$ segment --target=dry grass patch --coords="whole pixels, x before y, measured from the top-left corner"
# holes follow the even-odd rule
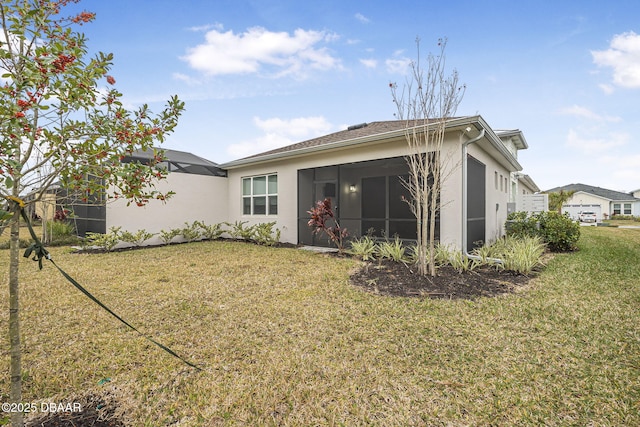
[[[106,393],[116,396],[120,411],[131,425],[297,425],[640,425],[640,373],[639,280],[637,268],[621,270],[617,260],[597,261],[601,244],[618,248],[624,263],[640,261],[640,233],[610,237],[609,232],[636,230],[594,229],[583,231],[584,243],[580,253],[558,255],[527,292],[471,302],[382,297],[349,285],[349,276],[358,262],[294,249],[270,248],[235,242],[204,242],[117,253],[77,255],[60,248],[51,249],[58,264],[129,321],[195,363],[206,366],[204,373],[191,369],[122,326],[79,293],[48,264],[41,273],[33,262],[25,260],[21,267],[26,401],[59,400],[72,396]],[[5,284],[8,250],[0,252],[0,273]],[[7,401],[8,375],[2,376],[2,401]],[[8,353],[2,355],[3,372],[8,372]],[[6,312],[6,294],[1,307]],[[4,317],[0,328],[8,328]]]

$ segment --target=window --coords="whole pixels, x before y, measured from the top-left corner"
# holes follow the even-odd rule
[[[504,178],[502,174],[500,174],[500,190],[501,192],[504,191]]]
[[[494,178],[495,190],[498,190],[498,173],[496,170],[494,173]]]
[[[278,206],[277,197],[277,174],[265,175],[242,178],[243,215],[276,215]]]
[[[625,215],[630,215],[632,214],[631,205],[630,203],[625,203],[623,209],[624,216]]]
[[[620,215],[621,213],[621,204],[617,203],[614,203],[613,208],[613,214],[616,215]]]

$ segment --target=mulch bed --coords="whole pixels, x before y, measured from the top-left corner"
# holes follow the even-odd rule
[[[398,262],[385,261],[379,262],[375,261],[367,263],[350,277],[353,285],[361,287],[371,292],[381,295],[399,297],[412,297],[442,299],[475,299],[481,297],[493,297],[514,292],[526,285],[532,277],[497,270],[491,267],[484,267],[461,273],[449,266],[438,267],[436,277],[426,276],[421,276],[416,272],[415,267]]]

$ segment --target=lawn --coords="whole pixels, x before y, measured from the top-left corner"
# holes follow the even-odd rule
[[[186,425],[369,425],[392,426],[423,425],[476,426],[480,425],[617,426],[640,425],[640,229],[583,227],[579,252],[554,256],[545,271],[517,293],[493,298],[451,301],[379,296],[349,285],[349,275],[359,262],[294,249],[261,247],[237,242],[204,242],[117,253],[77,255],[64,248],[51,249],[55,261],[130,322],[205,369],[200,372],[188,367],[121,325],[76,290],[48,262],[40,272],[34,262],[24,259],[21,265],[24,402],[71,401],[89,395],[111,397],[132,426]],[[8,401],[8,353],[2,352],[1,402]],[[0,278],[6,284],[8,251],[0,251]],[[7,292],[4,288],[1,311],[7,313]],[[2,316],[0,328],[7,330],[7,318]]]

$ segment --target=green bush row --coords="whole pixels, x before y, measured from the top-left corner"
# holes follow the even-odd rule
[[[613,214],[610,219],[613,220],[628,220],[638,222],[640,222],[640,216]]]
[[[553,211],[536,213],[518,212],[510,213],[507,219],[507,236],[520,237],[540,237],[552,252],[564,252],[576,250],[580,234],[580,225],[575,221],[573,221],[567,213],[563,214]]]
[[[185,222],[184,227],[167,230],[162,230],[158,233],[150,233],[143,229],[135,232],[121,231],[121,227],[111,227],[108,233],[87,233],[86,237],[82,243],[83,248],[96,247],[106,251],[112,251],[119,242],[131,243],[135,246],[141,246],[146,241],[158,235],[164,244],[169,244],[178,236],[188,242],[199,240],[214,240],[220,238],[225,232],[235,239],[243,240],[269,246],[279,243],[281,234],[280,230],[274,227],[276,222],[262,223],[251,226],[245,226],[246,222],[222,223],[208,225],[201,221],[195,221],[191,223]]]

